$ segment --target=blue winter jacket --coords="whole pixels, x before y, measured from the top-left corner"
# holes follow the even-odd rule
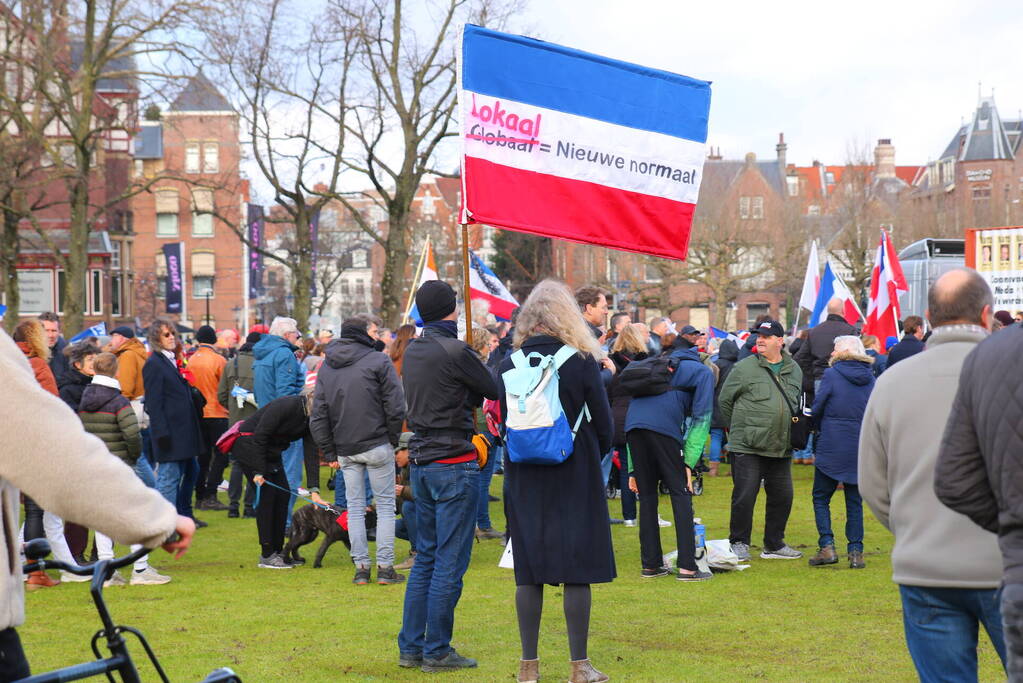
[[[820,432],[816,443],[815,466],[834,480],[850,484],[858,484],[857,464],[860,430],[866,406],[875,382],[871,364],[855,357],[835,361],[824,373],[819,388],[816,393],[812,411]]]
[[[630,403],[626,418],[625,430],[646,429],[675,439],[684,451],[685,462],[691,467],[695,466],[701,456],[709,432],[714,400],[715,381],[712,371],[702,363],[696,348],[676,349],[669,356],[678,363],[672,378],[672,386],[678,389],[657,395],[636,397]]]
[[[304,385],[304,372],[295,355],[297,348],[282,337],[266,334],[253,346],[254,364],[254,392],[257,403],[260,407],[268,405],[271,401],[284,396],[299,395]]]

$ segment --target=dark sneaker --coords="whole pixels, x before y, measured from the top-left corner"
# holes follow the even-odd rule
[[[826,545],[828,546],[821,547],[815,555],[808,560],[809,566],[814,567],[835,564],[838,562],[838,557],[834,545]]]
[[[477,660],[461,656],[453,648],[445,657],[438,659],[432,659],[424,658],[421,668],[422,672],[432,673],[453,670],[477,667]]]
[[[285,563],[291,566],[299,566],[307,564],[305,558],[299,557],[297,556],[293,558],[280,554],[280,556]]]
[[[749,562],[751,558],[749,545],[741,542],[730,543],[732,552],[737,556],[739,562]]]
[[[220,511],[229,510],[228,506],[222,503],[215,497],[211,496],[200,501],[196,504],[197,509],[211,511]]]
[[[192,518],[196,528],[197,529],[208,527],[208,523],[204,522],[204,521],[194,517]]]
[[[423,656],[420,654],[411,654],[399,653],[398,665],[403,668],[420,668],[423,664]]]
[[[358,567],[357,565],[355,574],[352,582],[357,585],[367,585],[370,580],[370,571],[369,567]]]
[[[258,568],[269,569],[292,569],[293,565],[286,563],[280,555],[275,553],[268,557],[261,557],[258,564]]]
[[[776,559],[793,560],[803,557],[803,553],[792,548],[786,544],[780,548],[775,550],[769,550],[765,548],[763,552],[759,555],[761,559]]]
[[[239,518],[240,516],[239,512],[237,508],[232,508],[228,510],[228,518]]]
[[[243,514],[244,519],[245,518],[254,518],[257,516],[255,510],[252,508],[246,508]]]
[[[475,533],[477,539],[483,540],[498,539],[503,539],[504,534],[492,528],[488,528],[486,529],[477,529]]]
[[[676,577],[678,581],[689,582],[696,582],[705,581],[713,578],[712,573],[699,570],[692,574],[687,574],[679,571]]]
[[[851,569],[862,569],[866,567],[862,551],[853,551],[848,554],[850,566]],[[835,561],[837,562],[837,557]]]
[[[400,583],[405,581],[406,577],[396,571],[393,566],[381,567],[378,566],[377,571],[377,583],[381,585],[386,585]]]
[[[641,572],[641,578],[655,578],[668,575],[671,571],[666,567],[662,567],[650,569],[644,567]]]

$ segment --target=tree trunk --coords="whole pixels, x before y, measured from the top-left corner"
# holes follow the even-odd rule
[[[63,326],[65,333],[70,337],[84,329],[85,295],[85,287],[89,260],[88,245],[90,230],[88,210],[88,167],[80,165],[79,176],[72,187],[68,250],[65,260],[65,268]]]
[[[292,292],[293,300],[292,315],[296,321],[299,330],[303,332],[307,329],[309,318],[312,312],[312,303],[311,288],[313,279],[312,264],[313,245],[312,245],[309,207],[302,203],[298,208],[295,218],[295,230],[297,261],[292,269]]]
[[[408,228],[409,216],[408,209],[409,201],[397,193],[390,207],[388,233],[386,243],[384,267],[381,284],[381,317],[387,327],[395,328],[401,323],[401,317],[404,313],[403,287],[405,280],[405,271],[408,260]],[[415,288],[419,283],[410,283],[410,287]]]
[[[4,315],[4,327],[9,333],[13,333],[14,327],[19,323],[20,307],[20,294],[17,265],[19,254],[19,246],[18,232],[19,216],[10,210],[3,210],[3,236],[0,245],[0,270],[3,274],[4,280],[3,285],[7,309]],[[5,200],[4,204],[10,204]]]

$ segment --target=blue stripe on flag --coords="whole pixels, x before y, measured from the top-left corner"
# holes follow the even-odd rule
[[[642,130],[661,133],[702,143],[706,141],[711,90],[709,82],[613,59],[521,36],[506,34],[467,24],[463,35],[462,84],[466,90]]]
[[[818,293],[813,312],[810,318],[810,323],[809,327],[813,327],[826,319],[827,315],[827,306],[829,302],[835,295],[835,276],[828,261],[827,261],[822,275],[820,288]]]

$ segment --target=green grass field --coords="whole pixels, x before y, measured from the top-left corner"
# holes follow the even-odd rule
[[[620,577],[611,584],[595,586],[589,650],[595,665],[616,681],[913,681],[916,674],[905,648],[897,589],[890,579],[891,536],[867,513],[865,571],[850,570],[846,561],[831,567],[813,570],[801,561],[760,560],[758,546],[749,571],[720,575],[702,584],[684,584],[669,578],[640,580],[638,529],[612,526]],[[246,681],[419,681],[431,675],[397,667],[396,635],[400,627],[404,586],[352,586],[352,565],[342,544],[333,546],[319,571],[307,566],[288,571],[257,570],[258,547],[254,520],[226,519],[226,513],[202,513],[211,526],[199,532],[191,552],[177,561],[157,550],[152,563],[175,578],[169,585],[111,588],[105,593],[116,622],[140,628],[148,637],[173,681],[198,681],[217,666],[231,666]],[[476,544],[456,617],[454,646],[480,661],[479,669],[434,676],[450,681],[514,681],[519,658],[512,571],[499,569],[500,540]],[[71,584],[27,595],[27,623],[20,629],[34,672],[90,659],[89,639],[99,624],[85,584]],[[540,653],[544,681],[568,680],[568,650],[558,589],[547,587]],[[817,547],[810,496],[813,467],[794,466],[796,497],[786,539],[809,555]],[[727,537],[730,478],[707,479],[706,492],[695,504],[710,539]],[[1000,663],[985,635],[981,635],[980,680],[1004,680]],[[840,491],[833,506],[834,528],[841,534],[845,520]],[[762,495],[755,522],[754,543],[761,541],[763,513]],[[665,551],[674,549],[673,528],[662,529]],[[491,504],[494,526],[502,529],[501,503]],[[500,497],[502,477],[496,476],[491,489]],[[620,502],[610,501],[612,516],[620,516]],[[396,552],[403,557],[408,545],[399,539]],[[157,680],[147,664],[142,680]],[[671,518],[666,498],[661,506],[663,516]],[[303,549],[311,562],[316,544]]]

